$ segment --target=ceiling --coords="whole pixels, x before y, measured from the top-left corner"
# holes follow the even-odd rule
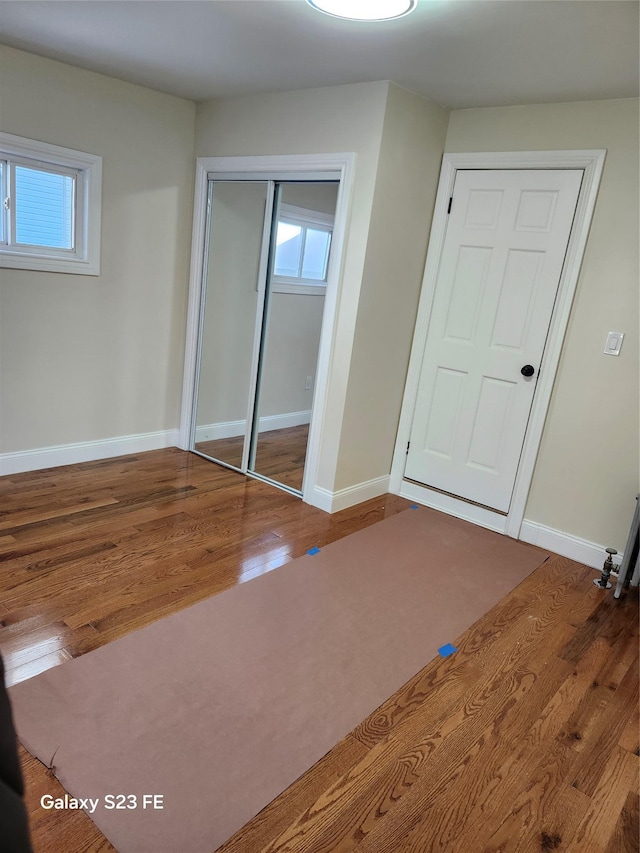
[[[0,3],[0,43],[194,100],[388,79],[448,108],[637,97],[639,73],[638,2],[631,0],[419,0],[417,11],[407,17],[383,23],[347,22],[321,14],[301,0],[120,0],[11,0]]]

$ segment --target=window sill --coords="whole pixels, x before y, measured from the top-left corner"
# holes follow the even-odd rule
[[[99,276],[100,272],[99,260],[93,260],[78,258],[51,257],[44,255],[29,254],[9,251],[0,251],[0,268],[29,270]]]
[[[325,295],[326,291],[326,283],[308,283],[296,281],[288,281],[285,279],[273,277],[271,287],[271,293],[314,295]]]

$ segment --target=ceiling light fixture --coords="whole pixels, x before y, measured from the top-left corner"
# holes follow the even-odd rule
[[[358,21],[382,21],[401,17],[407,15],[416,8],[417,0],[306,0],[312,7],[331,16]]]

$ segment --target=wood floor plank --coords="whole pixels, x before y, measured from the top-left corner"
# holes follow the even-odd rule
[[[638,657],[638,639],[633,631],[623,635],[611,645],[608,644],[609,652],[600,671],[596,674],[589,688],[567,722],[566,727],[561,737],[573,751],[580,752],[592,749],[592,738],[593,730],[598,727],[604,716],[609,716],[612,712],[609,706],[624,677],[635,664]]]
[[[638,704],[631,712],[627,723],[618,742],[620,746],[638,756],[640,756],[640,706]]]
[[[5,685],[8,687],[26,680],[63,663],[71,659],[71,655],[64,649],[56,649],[21,663],[7,665],[5,676]]]
[[[11,537],[4,537],[0,542],[0,558],[4,559],[4,554],[15,550],[16,546],[23,544],[32,543],[35,549],[41,549],[51,542],[56,546],[65,543],[65,536],[73,539],[77,539],[77,531],[73,524],[64,517],[61,518],[32,524],[15,532]]]
[[[132,570],[126,584],[114,582],[108,577],[95,589],[95,593],[89,598],[85,595],[65,599],[65,623],[69,628],[77,629],[91,624],[97,631],[108,620],[122,621],[123,614],[129,615],[134,612],[131,608],[149,609],[148,601],[157,599],[159,595],[169,595],[178,597],[193,587],[195,578],[187,563],[176,563],[175,559],[165,559],[155,560],[152,578],[148,576],[144,568],[138,571]],[[182,553],[182,557],[187,558],[191,552]],[[193,554],[199,554],[201,549],[194,549]]]
[[[572,841],[567,847],[567,853],[602,853],[608,846],[617,829],[618,820],[627,800],[629,791],[638,780],[638,758],[617,745],[608,756],[603,772],[598,779],[598,783],[591,798],[591,805],[581,823]]]
[[[638,705],[638,659],[637,655],[604,712],[593,729],[587,744],[573,770],[572,786],[593,797],[595,791],[600,787],[600,780],[605,771],[611,754],[617,753],[619,740],[628,722]],[[637,762],[637,755],[632,756]]]
[[[588,808],[588,802],[578,791],[562,784],[562,762],[557,764],[550,760],[529,782],[527,789],[518,795],[505,820],[487,840],[482,842],[482,853],[537,853],[541,851],[565,849],[565,839],[574,835]]]
[[[34,616],[31,620],[31,624],[28,631],[24,622],[13,620],[9,617],[2,620],[1,648],[5,667],[21,665],[48,653],[65,648],[66,644],[72,640],[73,632],[62,622],[49,622]]]
[[[618,608],[618,602],[611,596],[602,596],[601,592],[595,586],[591,598],[596,603],[592,611],[580,625],[573,638],[561,652],[561,657],[571,662],[576,662],[592,642],[602,631],[604,626],[609,625],[609,620],[616,612]]]
[[[19,664],[40,657],[44,654],[57,650],[64,650],[71,658],[80,655],[80,641],[96,634],[95,629],[88,625],[78,629],[71,629],[61,620],[52,620],[49,616],[29,615],[22,613],[11,613],[2,619],[2,630],[0,634],[0,646],[5,664],[10,665],[14,660]]]
[[[605,853],[637,853],[639,848],[640,830],[640,797],[635,790],[629,792],[627,799],[621,811]]]
[[[93,499],[88,498],[77,500],[69,505],[64,504],[51,507],[47,503],[47,509],[38,508],[34,509],[28,508],[19,513],[4,513],[4,518],[0,517],[0,529],[4,530],[8,535],[12,535],[14,531],[32,524],[36,514],[38,519],[37,523],[59,517],[68,517],[73,514],[88,512],[88,511],[117,503],[116,499],[112,497],[105,497]]]

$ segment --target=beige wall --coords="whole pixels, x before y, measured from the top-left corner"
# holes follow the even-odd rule
[[[353,343],[353,333],[360,295],[383,125],[389,85],[385,81],[310,90],[216,100],[199,104],[196,125],[196,156],[270,155],[279,154],[323,154],[337,152],[355,152],[356,160],[346,245],[344,251],[339,313],[336,319],[327,406],[323,427],[323,436],[318,473],[318,485],[333,491],[336,474],[336,463],[344,412],[346,388]]]
[[[284,203],[328,214],[334,215],[336,209],[338,185],[337,183],[291,183],[282,185],[281,201]]]
[[[448,117],[446,110],[393,84],[389,88],[362,287],[359,305],[342,432],[336,485],[338,489],[386,475],[390,470],[405,382],[424,267],[428,237],[440,170]]]
[[[446,146],[447,152],[565,149],[607,149],[604,172],[525,515],[526,519],[596,542],[623,550],[638,488],[638,348],[638,196],[638,101],[631,99],[453,111],[451,115]],[[608,330],[624,331],[626,335],[621,355],[617,358],[602,354]]]
[[[96,277],[32,271],[0,270],[0,368],[2,372],[0,407],[0,453],[178,428],[192,211],[195,104],[187,101],[2,46],[0,56],[0,119],[2,131],[103,156],[101,275]]]
[[[316,295],[273,293],[270,299],[269,318],[260,392],[259,417],[311,411],[324,304],[324,295]],[[312,389],[304,390],[307,376],[312,376]]]

